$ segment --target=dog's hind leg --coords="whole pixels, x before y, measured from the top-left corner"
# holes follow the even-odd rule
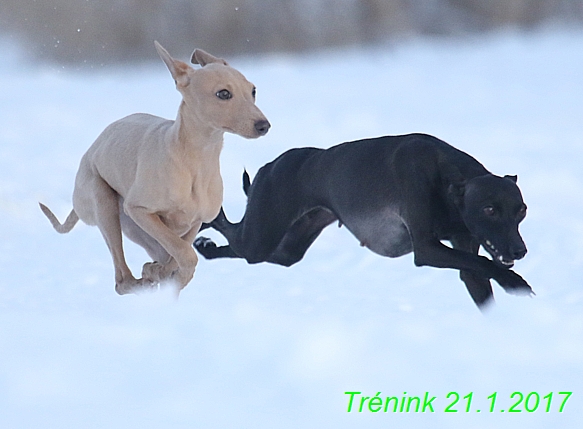
[[[99,177],[93,176],[87,178],[84,182],[85,191],[89,186],[92,195],[91,202],[93,219],[97,225],[105,240],[113,259],[115,274],[116,289],[117,293],[122,294],[130,293],[138,286],[142,286],[142,281],[135,278],[127,265],[124,255],[118,201],[119,196],[104,180]],[[77,196],[73,195],[78,201],[84,198],[78,194],[87,194],[81,190],[76,189]],[[85,199],[83,204],[87,204],[87,199]]]
[[[484,309],[489,304],[493,301],[493,293],[491,284],[489,278],[481,277],[472,272],[464,270],[460,270],[460,279],[464,282],[469,293],[475,303],[480,309]],[[451,239],[451,242],[454,248],[478,255],[480,244],[468,236],[457,236]]]
[[[222,207],[218,216],[211,222],[211,226],[226,238],[230,245],[217,247],[212,241],[203,237],[197,239],[195,246],[202,255],[210,259],[223,257],[234,258],[244,258],[248,263],[253,264],[263,262],[272,262],[278,264],[285,265],[271,259],[275,251],[280,245],[293,221],[293,214],[287,213],[278,217],[271,213],[267,215],[268,221],[264,219],[265,213],[258,209],[250,210],[249,205],[244,217],[239,223],[231,223],[226,217]],[[269,208],[277,205],[268,204]]]
[[[318,207],[309,211],[299,218],[285,231],[282,238],[267,256],[258,257],[257,255],[253,256],[248,246],[235,245],[236,249],[241,249],[244,254],[240,255],[234,249],[233,245],[217,246],[211,239],[204,237],[197,238],[194,244],[195,248],[207,259],[224,258],[246,258],[250,263],[257,262],[266,262],[289,267],[302,259],[308,249],[325,227],[338,219],[333,213],[326,209]],[[237,234],[243,223],[235,224],[229,222],[222,209],[215,220],[208,225],[214,228],[226,237],[229,243],[236,243]]]
[[[214,241],[206,237],[198,237],[194,242],[194,246],[197,250],[205,259],[228,258],[242,258],[238,255],[231,249],[230,245],[221,246],[217,246]]]
[[[335,214],[327,209],[318,207],[311,210],[295,221],[293,225],[287,230],[285,235],[278,246],[266,262],[268,262],[288,267],[300,261],[304,256],[306,252],[322,231],[326,227],[338,219]]]
[[[218,246],[210,239],[206,237],[198,237],[194,242],[194,246],[197,250],[205,259],[228,258],[241,258],[243,257],[234,252],[230,245]],[[202,224],[200,231],[209,228],[214,228],[228,239],[232,234],[233,230],[237,228],[239,224],[233,224],[227,219],[223,209],[221,206],[220,212],[212,222]]]

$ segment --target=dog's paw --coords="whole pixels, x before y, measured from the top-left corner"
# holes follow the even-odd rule
[[[210,238],[204,237],[199,237],[194,241],[194,246],[199,253],[208,259],[217,247],[217,245]]]
[[[501,274],[496,276],[495,279],[505,290],[508,293],[516,295],[534,295],[533,291],[529,284],[518,274],[511,270],[505,270],[501,272]]]
[[[167,264],[162,264],[158,262],[148,262],[143,265],[142,272],[142,278],[145,282],[149,282],[155,284],[162,282],[171,278],[174,272],[177,268],[176,264],[171,263]]]
[[[148,279],[141,278],[143,279],[133,279],[128,281],[124,281],[120,283],[116,283],[115,288],[116,291],[119,295],[134,294],[138,293],[142,291],[149,290],[153,289],[157,287],[157,283],[151,281]]]
[[[115,288],[116,293],[119,295],[124,295],[132,293],[134,293],[134,287],[130,286],[126,283],[122,283],[120,284],[116,283]]]
[[[149,281],[158,283],[162,280],[161,276],[161,272],[163,268],[163,265],[157,262],[148,262],[143,265],[142,272],[142,279],[148,279]]]
[[[212,248],[210,247],[216,248],[217,246],[213,241],[212,239],[205,237],[198,237],[194,242],[194,247],[198,250],[206,248]]]

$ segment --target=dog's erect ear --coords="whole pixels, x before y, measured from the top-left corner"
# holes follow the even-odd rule
[[[154,43],[157,51],[159,55],[164,62],[168,68],[177,85],[182,87],[186,87],[190,82],[190,78],[188,74],[188,70],[192,68],[187,64],[179,60],[172,58],[168,52],[156,41]]]
[[[514,182],[515,183],[517,183],[517,175],[505,175],[504,178],[507,179],[508,179]]]
[[[191,60],[192,64],[198,64],[204,67],[206,65],[212,63],[217,63],[225,65],[229,65],[224,59],[218,58],[200,49],[195,49],[192,55]]]

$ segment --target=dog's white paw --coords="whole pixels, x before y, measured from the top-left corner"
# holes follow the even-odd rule
[[[199,237],[194,241],[194,245],[197,249],[213,247],[217,247],[215,243],[214,243],[212,239],[205,237]]]

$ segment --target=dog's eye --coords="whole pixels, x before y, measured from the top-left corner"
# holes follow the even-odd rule
[[[225,89],[218,91],[216,94],[217,97],[222,100],[228,100],[232,98],[232,96],[231,92]]]
[[[256,96],[256,88],[253,88],[252,92],[252,96],[255,100]]]
[[[487,206],[483,208],[483,212],[488,216],[491,216],[495,214],[495,209],[491,206]]]

